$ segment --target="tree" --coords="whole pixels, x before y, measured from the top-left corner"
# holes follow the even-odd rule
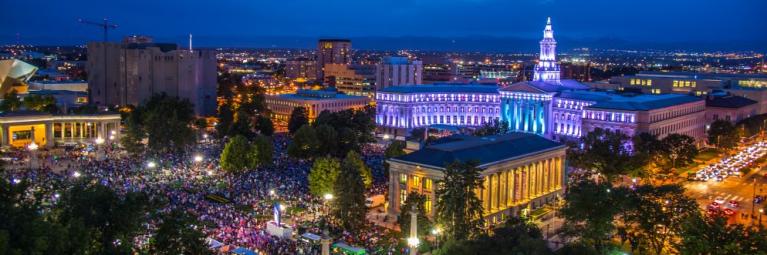
[[[270,137],[262,136],[258,136],[253,142],[252,146],[256,149],[257,155],[256,153],[257,159],[257,165],[271,165],[273,162],[274,147],[273,142]]]
[[[365,188],[369,188],[372,184],[373,180],[371,169],[367,166],[359,154],[353,151],[349,151],[345,157],[344,161],[350,164],[359,171],[361,177],[362,177]]]
[[[661,140],[663,151],[662,157],[670,163],[671,168],[676,168],[678,162],[684,165],[691,162],[697,156],[698,152],[694,138],[686,135],[676,134],[670,134]]]
[[[611,186],[607,183],[598,184],[589,180],[583,180],[568,188],[568,192],[565,204],[560,210],[563,217],[566,220],[563,228],[565,236],[575,237],[586,246],[592,247],[601,254],[608,248],[609,236],[615,230],[614,219],[621,209],[616,206],[616,200],[611,194]],[[599,208],[597,211],[593,208]]]
[[[303,126],[296,131],[290,144],[288,145],[287,152],[291,157],[302,159],[307,159],[315,156],[319,147],[319,141],[317,135],[315,131],[312,127],[307,124]]]
[[[230,136],[242,135],[249,139],[253,138],[255,135],[252,128],[252,122],[248,113],[240,108],[235,117],[236,119],[229,132]]]
[[[574,148],[568,151],[569,157],[574,159],[573,166],[589,170],[594,170],[604,175],[610,180],[620,175],[628,173],[639,166],[630,149],[631,141],[628,136],[619,131],[597,128],[580,138],[584,149]]]
[[[145,194],[130,192],[124,195],[119,195],[107,187],[100,185],[77,184],[62,195],[53,217],[66,227],[67,234],[62,237],[64,242],[71,244],[67,250],[60,253],[65,254],[131,254],[133,249],[133,239],[145,229],[144,224],[147,220],[147,212],[150,206],[148,198]]]
[[[436,218],[439,223],[445,226],[446,236],[451,239],[460,240],[478,236],[481,233],[484,222],[482,218],[483,209],[482,204],[474,191],[482,185],[479,174],[480,170],[477,166],[478,162],[473,161],[469,162],[454,162],[448,165],[445,170],[445,175],[443,179],[437,187],[436,193],[437,197],[436,210]]]
[[[316,127],[316,131],[319,141],[318,154],[323,155],[331,155],[340,157],[344,155],[339,155],[338,144],[339,137],[337,133],[334,128],[326,124],[323,124]]]
[[[146,103],[142,113],[144,128],[147,134],[149,149],[154,152],[177,152],[181,151],[189,145],[195,143],[195,136],[190,124],[194,120],[193,109],[193,105],[186,99],[180,99],[176,97],[170,97],[163,93],[152,97]]]
[[[509,132],[509,123],[506,121],[493,120],[492,122],[488,122],[484,124],[480,127],[474,131],[474,135],[479,136],[487,136],[491,135],[504,134]]]
[[[736,146],[738,142],[739,138],[737,134],[736,129],[734,125],[728,121],[724,120],[716,120],[711,124],[707,133],[708,135],[708,143],[714,145],[720,149],[730,149]]]
[[[684,188],[678,185],[665,185],[659,186],[643,185],[636,188],[634,193],[638,202],[629,215],[623,219],[629,227],[633,235],[639,238],[652,250],[657,254],[662,254],[665,248],[675,246],[677,238],[675,233],[680,233],[682,230],[682,224],[687,218],[699,213],[697,203],[692,199],[684,195]]]
[[[474,254],[501,255],[510,254],[529,254],[538,255],[553,254],[548,248],[540,230],[532,223],[522,219],[516,218],[511,218],[502,226],[493,230],[493,235],[483,235],[476,239],[472,240],[466,240],[450,241],[435,253],[435,255]]]
[[[727,219],[720,216],[709,217],[698,214],[694,214],[692,217],[688,217],[683,223],[679,236],[681,239],[680,243],[676,246],[680,254],[725,254],[729,255],[748,254],[763,254],[767,249],[767,230],[763,229],[755,229],[746,227],[740,224],[727,224]]]
[[[216,126],[216,130],[219,136],[222,137],[229,135],[230,130],[234,122],[234,113],[229,102],[219,105],[218,112],[218,118],[219,120]]]
[[[226,171],[241,171],[252,166],[252,161],[251,148],[247,140],[244,136],[238,135],[229,139],[221,154],[220,164],[222,169]]]
[[[176,209],[162,217],[155,236],[151,244],[151,249],[152,254],[163,254],[167,255],[186,254],[212,254],[205,241],[205,236],[200,230],[202,227],[196,219],[188,214]]]
[[[334,185],[334,191],[335,197],[334,201],[333,214],[335,219],[339,220],[341,227],[350,232],[356,233],[364,226],[367,209],[365,205],[365,186],[357,164],[349,156],[342,162],[340,172]]]
[[[662,144],[656,135],[649,134],[649,133],[644,132],[636,135],[632,138],[633,142],[633,154],[638,166],[642,166],[647,169],[647,168],[651,169],[655,167],[661,158],[660,155],[663,149]],[[629,173],[634,176],[645,177],[650,175],[639,167],[638,167],[634,173]]]
[[[400,208],[400,214],[398,219],[398,223],[400,226],[401,233],[403,238],[409,238],[410,234],[411,213],[415,207],[417,219],[417,233],[419,238],[429,235],[432,228],[431,223],[426,212],[426,202],[427,198],[425,195],[414,192],[410,192],[407,196],[404,204]]]
[[[142,112],[143,108],[137,108],[139,109],[134,109],[126,115],[124,119],[125,129],[126,132],[122,135],[121,139],[121,143],[127,152],[133,155],[137,155],[144,152],[144,147],[143,140],[146,136],[146,132],[144,130],[142,119]]]
[[[273,123],[271,119],[262,115],[258,115],[256,119],[256,128],[261,135],[266,136],[272,136],[274,132],[274,127]]]
[[[405,151],[404,150],[406,146],[405,142],[403,141],[395,140],[390,143],[387,147],[383,155],[387,158],[399,157],[400,156],[405,155]]]
[[[3,100],[0,104],[0,111],[6,112],[15,111],[19,109],[21,107],[22,103],[18,96],[18,94],[15,89],[12,89],[12,90],[4,95]]]
[[[340,162],[334,158],[328,157],[315,159],[308,177],[309,187],[310,193],[317,197],[321,197],[325,194],[332,194],[340,169]]]
[[[53,222],[46,221],[41,213],[42,207],[38,200],[33,200],[27,199],[27,194],[32,194],[36,197],[40,196],[39,192],[31,189],[28,182],[12,183],[4,178],[0,178],[0,254],[60,254],[58,251],[65,249],[66,244],[56,241],[61,239],[60,232],[62,228]]]
[[[300,128],[304,126],[309,124],[309,120],[308,115],[306,108],[302,107],[295,107],[292,112],[289,119],[288,124],[289,134],[295,134],[298,130]]]
[[[56,100],[53,96],[47,95],[48,96],[33,95],[29,95],[24,98],[23,104],[27,109],[40,112],[46,112],[55,113],[57,110],[56,104]]]

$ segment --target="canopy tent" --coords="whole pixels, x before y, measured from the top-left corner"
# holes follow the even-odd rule
[[[242,247],[238,247],[232,251],[233,254],[244,255],[257,255],[259,254],[253,251]]]

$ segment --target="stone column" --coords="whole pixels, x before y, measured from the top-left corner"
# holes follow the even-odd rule
[[[508,197],[508,171],[503,171],[499,174],[500,176],[500,183],[499,187],[500,191],[500,206],[503,210],[509,206]]]
[[[396,215],[400,205],[400,202],[398,201],[399,197],[400,189],[399,191],[400,184],[400,180],[398,175],[396,171],[390,170],[389,192],[389,215]]]
[[[0,145],[9,145],[9,133],[8,126],[7,124],[4,124],[0,125],[0,136],[1,142],[0,140]]]
[[[46,142],[45,146],[49,148],[54,146],[54,135],[53,124],[49,122],[46,122],[45,125],[46,138]]]

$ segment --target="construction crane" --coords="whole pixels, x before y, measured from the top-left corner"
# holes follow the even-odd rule
[[[102,22],[98,22],[86,20],[85,20],[81,18],[77,20],[81,23],[89,25],[97,26],[103,29],[103,41],[106,42],[108,41],[108,30],[111,29],[115,29],[119,26],[113,23],[110,23],[108,19],[104,18]]]

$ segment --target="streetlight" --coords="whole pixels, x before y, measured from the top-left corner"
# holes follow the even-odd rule
[[[36,155],[36,151],[39,147],[33,140],[27,147],[30,152],[29,168],[32,169],[33,167],[33,162],[34,160],[36,164],[36,159],[37,159]]]
[[[73,174],[73,177],[78,178],[82,175],[80,173],[79,171],[75,171]]]
[[[150,161],[147,163],[147,167],[150,168],[154,168],[156,167],[156,163],[152,161]]]
[[[101,137],[99,137],[95,139],[95,142],[97,146],[96,149],[96,156],[97,160],[102,160],[104,156],[101,146],[104,142],[104,139]]]
[[[762,217],[763,212],[764,214],[764,209],[762,208],[760,208],[759,211],[760,215],[759,213],[759,225],[761,229],[762,225],[762,221],[761,219]]]
[[[333,195],[329,193],[327,193],[323,195],[323,197],[325,201],[329,201],[333,199]]]
[[[200,155],[195,155],[193,159],[194,161],[194,162],[198,163],[203,161],[203,157]]]
[[[435,239],[436,244],[434,245],[437,247],[439,247],[439,236],[442,232],[442,229],[440,227],[436,226],[435,225],[435,229],[434,227],[431,232]]]
[[[420,240],[416,237],[410,237],[408,238],[407,239],[407,243],[411,250],[410,249],[410,254],[412,255],[416,254],[417,247],[419,246],[420,242]]]
[[[274,189],[270,189],[269,192],[270,196],[275,196],[276,194],[275,190]]]

